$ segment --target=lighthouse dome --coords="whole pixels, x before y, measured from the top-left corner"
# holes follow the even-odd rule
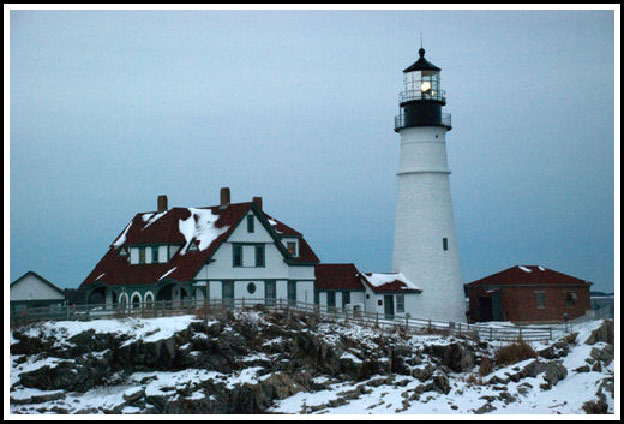
[[[425,49],[420,47],[419,52],[419,59],[411,65],[403,70],[404,73],[416,71],[440,71],[441,69],[425,59]]]

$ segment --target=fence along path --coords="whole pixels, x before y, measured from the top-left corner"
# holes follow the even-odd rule
[[[408,316],[387,316],[383,313],[358,311],[279,299],[242,299],[182,300],[164,300],[132,305],[123,303],[114,305],[98,304],[40,307],[34,307],[11,311],[10,320],[12,328],[43,321],[86,321],[100,319],[113,319],[131,316],[140,317],[159,317],[191,314],[206,315],[214,311],[255,309],[259,311],[304,314],[314,314],[322,321],[347,323],[351,322],[359,325],[389,330],[402,331],[415,334],[446,334],[460,336],[476,337],[481,340],[498,341],[540,341],[553,339],[553,326],[515,326],[472,324],[457,322],[445,322],[414,318]]]

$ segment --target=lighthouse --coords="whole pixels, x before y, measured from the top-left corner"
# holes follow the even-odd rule
[[[446,92],[441,89],[440,76],[441,69],[425,59],[425,50],[420,47],[418,60],[410,66],[403,70],[404,86],[399,96],[399,114],[395,119],[395,131],[400,134],[400,159],[397,177],[397,196],[394,244],[392,267],[394,272],[399,272],[422,289],[418,298],[415,318],[425,318],[434,320],[460,322],[466,322],[466,311],[450,190],[450,170],[448,166],[445,135],[452,128],[450,114],[441,112],[446,103]]]

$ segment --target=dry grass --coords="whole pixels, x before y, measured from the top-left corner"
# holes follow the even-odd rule
[[[499,365],[510,365],[526,359],[537,357],[537,353],[533,350],[531,346],[520,340],[508,345],[500,347],[495,353],[495,362]]]
[[[494,367],[492,361],[487,357],[482,357],[479,368],[479,374],[480,376],[484,376],[488,374],[492,371]]]

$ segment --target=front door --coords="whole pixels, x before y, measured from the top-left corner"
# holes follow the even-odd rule
[[[486,322],[492,321],[492,297],[478,297],[479,311],[479,316],[477,321]]]
[[[392,295],[384,295],[384,311],[385,319],[388,320],[393,320],[394,318],[394,296]]]
[[[276,293],[276,282],[273,280],[268,280],[270,281],[265,281],[264,288],[265,286],[265,304],[269,306],[275,305]]]
[[[234,294],[234,282],[232,281],[223,281],[222,286],[222,297],[224,305],[228,306],[229,307],[233,306]]]
[[[499,291],[492,295],[492,319],[495,321],[504,321],[503,307],[502,300],[502,293]]]

